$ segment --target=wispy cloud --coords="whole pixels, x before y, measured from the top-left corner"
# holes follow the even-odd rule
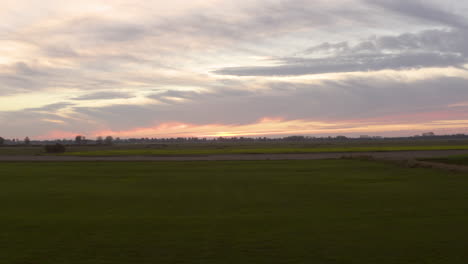
[[[468,20],[464,17],[455,14],[442,5],[433,5],[430,1],[412,0],[414,1],[396,0],[367,0],[365,1],[371,5],[379,6],[385,9],[407,17],[422,20],[426,22],[431,22],[456,28],[468,28]]]
[[[119,99],[125,99],[134,97],[135,96],[129,93],[118,92],[108,91],[102,91],[104,92],[99,92],[88,94],[73,98],[70,99],[75,100],[100,100]]]
[[[307,49],[301,56],[276,59],[276,66],[227,67],[214,72],[223,75],[250,76],[287,76],[330,73],[375,71],[391,69],[395,70],[414,69],[430,67],[461,67],[468,62],[468,30],[451,29],[453,30],[427,30],[417,33],[405,33],[400,35],[375,37],[353,44],[346,42],[330,43],[326,42]],[[313,55],[314,59],[307,56]]]

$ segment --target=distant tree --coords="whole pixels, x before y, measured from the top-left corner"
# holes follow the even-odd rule
[[[101,136],[97,137],[96,142],[98,145],[102,145],[104,142],[103,138],[104,137]]]
[[[46,145],[45,147],[45,151],[48,153],[64,153],[66,150],[65,146],[59,143],[54,144],[56,145]]]
[[[3,145],[5,143],[5,139],[2,137],[0,137],[0,145]]]
[[[86,139],[84,136],[78,135],[75,137],[75,143],[78,145],[80,145],[84,143]]]
[[[105,144],[108,145],[112,145],[113,144],[113,140],[114,140],[112,136],[107,136],[105,139]]]
[[[31,142],[29,137],[26,137],[24,140],[24,144],[26,145],[30,145]]]

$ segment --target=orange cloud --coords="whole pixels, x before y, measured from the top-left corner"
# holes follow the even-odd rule
[[[88,134],[88,137],[93,137],[111,135],[115,137],[127,138],[132,137],[155,137],[159,138],[172,137],[238,137],[243,136],[247,137],[268,136],[307,135],[354,135],[363,134],[386,135],[402,135],[424,131],[442,131],[445,133],[460,133],[460,131],[466,131],[468,127],[468,120],[439,120],[423,122],[393,123],[385,123],[381,121],[371,120],[365,121],[365,120],[346,122],[331,122],[303,120],[286,120],[279,118],[263,118],[257,122],[248,124],[209,124],[201,125],[177,122],[170,122],[148,127],[143,127],[120,131],[110,130],[95,131]],[[40,138],[73,138],[77,133],[54,131]]]

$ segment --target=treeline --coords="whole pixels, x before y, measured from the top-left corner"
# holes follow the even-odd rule
[[[457,134],[453,135],[436,135],[424,136],[400,137],[381,137],[361,136],[358,138],[342,136],[317,137],[305,136],[290,136],[277,138],[265,137],[226,137],[208,138],[188,137],[166,138],[130,138],[126,139],[116,138],[109,136],[104,137],[100,136],[95,139],[88,139],[84,136],[79,135],[72,139],[44,140],[32,140],[27,137],[23,140],[15,139],[5,139],[0,136],[0,145],[53,145],[58,143],[65,145],[102,145],[125,144],[177,143],[214,143],[218,142],[229,143],[229,142],[236,143],[248,142],[252,143],[257,142],[312,142],[335,141],[364,141],[387,140],[439,140],[468,139],[468,135],[462,134]]]
[[[6,139],[2,137],[0,137],[0,146],[5,145],[30,145],[31,143],[31,141],[29,137],[25,137],[23,140],[17,139]]]
[[[113,142],[118,143],[141,144],[146,143],[197,143],[220,142],[231,142],[235,143],[250,142],[309,142],[332,141],[365,141],[388,140],[409,140],[448,139],[468,139],[468,135],[460,134],[454,135],[415,136],[409,137],[385,137],[375,136],[371,137],[367,136],[363,137],[331,136],[325,137],[299,136],[291,136],[275,138],[269,137],[228,137],[206,138],[189,137],[167,138],[138,138],[120,139],[118,138]]]

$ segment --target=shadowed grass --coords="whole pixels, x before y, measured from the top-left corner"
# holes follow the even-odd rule
[[[468,258],[466,247],[468,243],[468,175],[425,169],[412,169],[386,164],[352,160],[325,161],[187,162],[53,163],[0,163],[0,263],[134,264],[175,263],[360,263],[439,263],[464,264]]]
[[[450,156],[445,158],[439,158],[421,159],[421,160],[425,161],[442,163],[446,164],[459,165],[468,166],[468,155],[458,155],[454,156]]]

